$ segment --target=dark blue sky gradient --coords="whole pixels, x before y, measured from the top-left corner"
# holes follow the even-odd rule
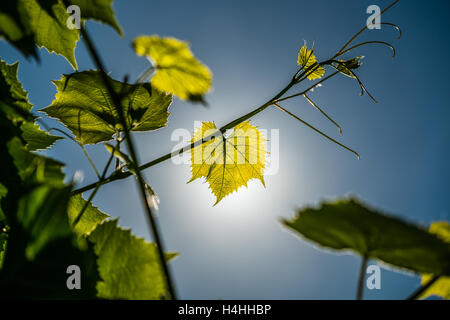
[[[291,217],[297,207],[316,204],[321,200],[355,193],[372,205],[425,226],[435,220],[448,220],[450,179],[448,160],[450,156],[449,101],[448,75],[450,71],[448,60],[449,1],[402,1],[382,17],[382,21],[396,23],[402,27],[405,36],[398,41],[396,31],[384,25],[382,30],[368,31],[360,37],[361,41],[373,39],[392,42],[398,50],[395,60],[387,47],[363,47],[353,55],[365,55],[364,64],[358,73],[379,103],[374,105],[366,96],[360,97],[357,83],[346,77],[336,77],[310,95],[343,127],[343,135],[302,99],[292,100],[283,106],[362,154],[360,162],[350,153],[336,146],[276,109],[268,109],[254,118],[251,123],[265,129],[280,129],[280,168],[278,174],[266,177],[266,189],[256,182],[226,198],[216,206],[207,185],[197,181],[186,185],[190,177],[189,165],[175,165],[168,161],[146,170],[145,174],[161,199],[158,215],[167,249],[179,251],[181,255],[171,264],[181,298],[354,299],[360,259],[353,255],[338,255],[320,250],[283,229],[278,221],[282,217]],[[120,79],[127,73],[133,80],[149,65],[146,60],[135,55],[130,45],[134,37],[143,34],[156,34],[188,40],[195,55],[210,67],[214,75],[214,90],[206,96],[209,109],[174,99],[168,127],[154,132],[136,134],[142,163],[169,152],[176,142],[169,140],[174,129],[184,128],[192,132],[194,121],[214,121],[220,126],[262,104],[285,86],[296,69],[297,53],[304,40],[314,44],[318,60],[327,59],[363,26],[367,18],[366,9],[372,3],[384,8],[389,1],[249,1],[115,1],[115,12],[126,36],[122,40],[110,27],[89,22],[87,26],[113,78]],[[44,49],[40,51],[41,65],[27,60],[5,42],[0,42],[0,56],[9,63],[20,61],[19,76],[36,111],[49,105],[54,97],[55,87],[50,81],[72,72],[70,65],[60,56],[51,55]],[[120,224],[131,228],[138,235],[150,238],[134,180],[130,179],[105,185],[93,202],[110,215],[120,217]],[[419,277],[382,269],[382,290],[366,291],[365,297],[372,299],[403,299],[419,285]],[[77,169],[83,170],[86,176],[83,184],[93,182],[95,177],[80,150],[71,141],[59,141],[48,154],[67,163],[66,173],[70,178]],[[76,50],[79,70],[87,70],[93,66],[81,41]],[[88,150],[101,168],[108,155],[102,146],[89,146]]]

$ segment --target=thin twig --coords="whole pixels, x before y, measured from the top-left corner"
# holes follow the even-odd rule
[[[98,179],[102,178],[101,177],[95,165],[84,146],[78,141],[65,131],[58,128],[53,128],[55,127],[50,128],[42,121],[38,122],[43,125],[48,132],[53,131],[51,130],[59,132],[64,135],[72,141],[76,143],[82,150],[87,159],[94,171]]]
[[[333,123],[338,129],[340,134],[342,134],[342,129],[340,125],[335,121],[326,113],[313,101],[309,98],[309,97],[305,92],[304,96],[310,104],[326,117],[329,121]]]
[[[157,249],[161,267],[166,281],[166,286],[169,294],[172,299],[177,299],[174,288],[173,282],[165,256],[164,249],[157,225],[149,205],[146,199],[145,183],[140,171],[136,152],[132,137],[128,131],[126,119],[121,106],[121,99],[114,90],[107,76],[102,62],[84,26],[81,26],[81,33],[85,42],[89,52],[97,67],[101,72],[102,79],[112,99],[112,101],[116,109],[124,129],[124,134],[133,163],[132,164],[138,183],[138,188],[140,192],[143,204],[146,211],[152,233]]]
[[[359,160],[360,158],[359,154],[355,151],[335,140],[316,128],[294,114],[282,107],[278,104],[277,103],[273,103],[274,106],[280,110],[286,113],[297,120],[304,124],[313,130],[332,142],[351,152],[356,155]]]
[[[362,33],[368,28],[367,24],[358,32],[348,41],[344,44],[342,48],[338,50],[338,51],[333,57],[333,59],[341,55],[343,50],[349,45]],[[399,2],[399,0],[395,0],[384,9],[376,16],[371,20],[373,21],[377,18],[383,14],[387,11],[397,3]]]

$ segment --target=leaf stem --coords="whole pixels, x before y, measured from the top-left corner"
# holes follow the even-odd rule
[[[119,95],[114,90],[107,76],[102,62],[84,26],[81,26],[81,34],[90,54],[99,70],[101,71],[102,79],[111,97],[116,109],[124,129],[124,134],[133,163],[132,164],[137,180],[142,202],[146,211],[152,233],[157,249],[161,267],[166,281],[166,286],[171,298],[177,300],[172,279],[164,253],[164,249],[157,225],[147,200],[145,185],[145,182],[142,176],[139,168],[137,155],[133,139],[128,130],[126,119],[122,109]]]
[[[357,287],[356,299],[358,300],[362,300],[363,296],[364,282],[366,271],[368,259],[368,257],[363,255],[359,272],[358,284]]]
[[[304,96],[311,105],[315,108],[331,122],[338,128],[340,134],[342,134],[342,129],[340,125],[335,121],[326,113],[313,101],[309,97],[305,92]]]
[[[432,279],[431,279],[426,283],[420,287],[409,296],[406,300],[414,300],[416,299],[432,285],[440,278],[440,276],[434,275]]]

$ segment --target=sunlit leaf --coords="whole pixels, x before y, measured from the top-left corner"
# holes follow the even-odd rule
[[[100,275],[102,281],[98,282],[97,287],[99,298],[113,299],[160,299],[166,296],[165,280],[158,260],[157,249],[155,245],[135,236],[129,231],[117,226],[117,220],[110,220],[102,223],[93,231],[89,237],[89,241],[93,242],[95,252],[98,257],[97,261]],[[173,252],[166,254],[167,261],[176,256]]]
[[[156,70],[156,74],[152,77],[151,84],[159,90],[173,94],[184,100],[191,100],[195,101],[200,99],[200,97],[210,90],[212,79],[212,75],[208,68],[196,59],[189,48],[188,43],[170,37],[162,38],[156,35],[150,36],[141,36],[136,38],[133,43],[134,48],[137,54],[141,56],[146,56],[149,58]]]
[[[264,177],[264,172],[267,152],[264,144],[266,140],[257,128],[246,121],[234,127],[232,132],[224,136],[220,134],[199,146],[191,149],[191,167],[192,177],[189,182],[193,181],[199,178],[205,177],[213,193],[216,197],[215,205],[226,196],[235,191],[242,186],[247,186],[248,181],[254,179],[259,179],[265,186]],[[203,122],[202,126],[195,131],[192,142],[198,141],[209,136],[218,130],[213,122]]]
[[[54,81],[58,91],[52,104],[43,110],[48,115],[58,119],[69,128],[79,141],[84,144],[88,144],[111,140],[113,135],[122,129],[117,111],[107,90],[102,81],[100,71],[85,71],[63,76],[61,80]],[[123,97],[121,107],[126,117],[130,131],[145,131],[154,130],[166,126],[169,114],[168,109],[172,100],[171,95],[163,93],[150,86],[141,84],[137,85],[126,84],[109,78],[115,91]]]
[[[52,6],[53,16],[52,16],[35,0],[17,0],[23,3],[23,8],[25,9],[30,28],[34,36],[34,40],[37,46],[46,48],[51,53],[55,53],[64,56],[75,69],[77,69],[77,65],[75,57],[75,50],[76,44],[79,38],[79,31],[76,29],[69,29],[66,24],[69,15],[61,1],[55,1]]]
[[[442,276],[426,290],[421,294],[420,298],[424,299],[430,296],[438,296],[444,298],[442,299],[450,300],[450,276]],[[432,223],[429,230],[429,231],[448,243],[450,243],[450,224],[445,221]],[[434,276],[429,274],[423,274],[421,279],[422,284],[426,284]]]
[[[80,236],[87,236],[102,222],[110,216],[102,212],[96,207],[90,203],[89,203],[83,214],[74,229],[75,233]],[[85,205],[86,205],[87,201],[82,198],[81,194],[79,194],[71,197],[68,206],[68,212],[69,222],[71,226],[82,210]]]
[[[337,250],[352,250],[363,256],[378,259],[396,267],[403,268],[422,273],[424,272],[445,275],[450,275],[450,245],[444,242],[436,236],[421,228],[405,222],[397,218],[385,215],[364,205],[360,201],[353,199],[345,199],[332,202],[323,202],[319,208],[307,208],[298,210],[296,217],[291,220],[283,220],[283,224],[304,237],[322,246]]]
[[[298,65],[302,67],[304,71],[307,71],[308,76],[306,77],[310,80],[314,80],[320,78],[325,74],[325,69],[321,66],[316,66],[318,67],[314,66],[317,65],[317,60],[313,52],[313,49],[308,49],[306,45],[306,44],[301,47],[301,48],[298,55],[298,62],[297,60]],[[309,70],[307,69],[312,68]]]

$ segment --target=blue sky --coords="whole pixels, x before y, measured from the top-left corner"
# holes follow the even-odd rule
[[[353,255],[337,255],[318,249],[283,229],[279,222],[280,217],[292,217],[296,208],[351,193],[359,196],[372,205],[425,226],[435,220],[449,220],[450,171],[448,167],[450,132],[448,124],[450,113],[447,75],[450,70],[448,59],[449,2],[435,1],[402,1],[382,17],[382,21],[397,23],[404,31],[403,39],[396,40],[397,33],[389,27],[366,32],[360,40],[378,39],[394,43],[398,56],[393,60],[388,48],[374,46],[355,51],[355,55],[365,55],[364,64],[358,74],[380,103],[374,104],[366,96],[360,97],[358,85],[347,77],[337,77],[327,82],[310,96],[343,126],[343,136],[302,99],[285,102],[285,107],[359,152],[361,160],[326,140],[298,122],[275,109],[268,109],[252,119],[252,123],[264,129],[280,129],[280,166],[277,174],[266,177],[266,189],[256,180],[212,207],[215,201],[207,186],[199,181],[186,184],[190,177],[189,166],[164,162],[145,171],[145,175],[160,197],[161,202],[158,217],[167,249],[178,251],[180,255],[171,265],[181,298],[354,299],[359,258]],[[110,27],[88,22],[88,28],[112,76],[121,80],[126,73],[134,80],[148,65],[148,61],[135,55],[130,44],[135,36],[155,34],[188,40],[195,55],[210,67],[214,75],[214,90],[206,96],[210,108],[174,100],[168,127],[154,132],[136,134],[141,162],[146,162],[170,151],[177,142],[171,140],[171,133],[180,127],[193,131],[194,121],[214,121],[220,126],[262,104],[285,86],[296,69],[297,53],[304,40],[315,43],[315,53],[319,60],[328,58],[362,27],[367,18],[366,9],[371,3],[385,7],[389,1],[260,1],[114,1],[116,16],[126,35],[121,39]],[[74,71],[63,58],[40,50],[41,64],[28,61],[3,40],[0,44],[0,56],[9,63],[20,61],[19,76],[36,110],[49,106],[56,89],[50,81]],[[130,179],[105,185],[93,202],[110,215],[120,217],[121,226],[131,227],[134,233],[150,239],[134,180]],[[371,299],[403,299],[419,285],[418,277],[382,269],[381,290],[366,290],[365,297]],[[95,177],[81,151],[70,141],[59,141],[48,154],[67,163],[66,173],[70,178],[77,169],[85,173],[84,184],[95,181]],[[81,41],[75,52],[80,71],[93,66]],[[108,155],[102,146],[89,146],[88,150],[101,166]]]

